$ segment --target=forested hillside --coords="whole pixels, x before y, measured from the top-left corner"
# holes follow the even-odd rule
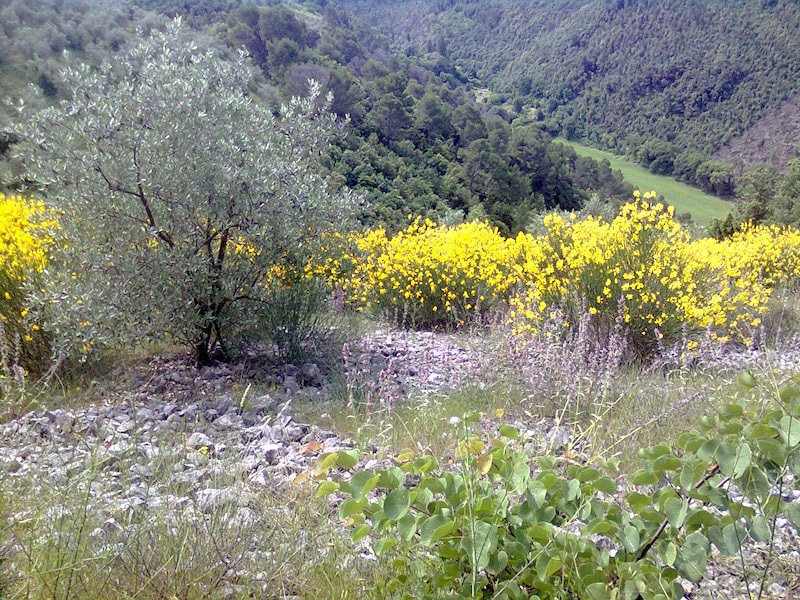
[[[731,195],[734,186],[727,163],[707,160],[731,144],[735,150],[719,153],[719,157],[738,163],[770,161],[782,169],[800,146],[796,137],[787,140],[779,129],[793,97],[800,89],[800,6],[792,0],[761,1],[683,0],[579,0],[510,2],[503,0],[418,2],[348,0],[344,3],[385,30],[400,47],[434,56],[446,56],[485,83],[495,94],[488,100],[534,109],[549,131],[632,156],[656,173],[672,174],[721,195]],[[747,145],[746,131],[766,128]]]
[[[116,3],[100,1],[94,4],[95,10],[91,10],[88,2],[61,2],[49,1],[33,3],[15,0],[0,3],[0,87],[3,91],[4,101],[0,103],[0,155],[4,154],[15,137],[12,132],[7,129],[18,116],[18,109],[33,110],[66,98],[69,91],[61,85],[59,71],[66,66],[86,62],[97,64],[117,54],[129,43],[138,27],[146,34],[155,27],[163,24],[164,19],[156,15]],[[13,181],[18,174],[15,164],[0,159],[0,184]]]
[[[368,200],[361,217],[366,224],[381,222],[394,227],[405,221],[408,213],[442,217],[452,209],[463,215],[487,216],[506,233],[524,228],[534,211],[552,207],[579,208],[594,192],[606,201],[628,198],[632,189],[606,165],[576,155],[573,150],[555,143],[537,124],[511,126],[509,114],[502,109],[476,104],[460,71],[445,56],[419,57],[393,53],[387,40],[344,12],[317,4],[260,6],[235,0],[188,3],[152,0],[111,4],[108,11],[90,10],[89,3],[47,1],[35,12],[25,1],[6,2],[2,15],[4,45],[0,50],[0,79],[13,100],[24,96],[28,105],[40,106],[68,96],[70,91],[62,86],[57,71],[62,65],[85,61],[95,65],[110,57],[136,36],[135,28],[150,29],[177,15],[207,35],[204,44],[215,47],[223,60],[245,46],[259,73],[250,86],[250,93],[275,111],[292,96],[307,94],[307,80],[313,78],[334,95],[331,108],[341,119],[350,118],[323,162],[336,184],[357,189]],[[14,136],[11,126],[2,149],[12,155],[8,143]],[[5,177],[10,184],[14,177],[13,166]],[[3,113],[4,121],[12,122],[11,113]]]

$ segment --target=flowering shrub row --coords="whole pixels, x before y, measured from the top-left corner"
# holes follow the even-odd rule
[[[351,235],[329,234],[323,239],[316,260],[305,269],[309,276],[321,276],[344,291],[346,300],[359,310],[380,309],[411,325],[462,324],[470,313],[510,306],[510,317],[517,334],[535,334],[540,323],[558,309],[568,324],[587,311],[593,316],[595,328],[611,328],[621,317],[635,349],[644,352],[660,341],[674,339],[686,325],[692,329],[712,328],[718,339],[748,342],[776,285],[788,278],[800,275],[800,231],[748,225],[727,241],[703,239],[693,241],[676,220],[671,209],[650,202],[655,193],[637,194],[634,201],[624,206],[614,221],[553,214],[544,219],[545,234],[537,236],[522,234],[510,240],[486,224],[473,222],[452,227],[417,221],[390,239],[382,229]]]
[[[521,234],[510,240],[485,223],[472,222],[454,226],[440,226],[429,220],[414,220],[406,229],[391,237],[382,228],[346,235],[328,232],[313,242],[319,246],[304,271],[308,278],[321,278],[342,291],[346,302],[357,309],[383,311],[402,323],[415,326],[461,325],[471,316],[494,310],[506,311],[517,336],[535,335],[543,322],[557,313],[568,327],[590,313],[593,327],[602,334],[623,323],[632,348],[643,354],[678,337],[683,329],[710,330],[719,339],[749,343],[775,287],[790,277],[800,276],[800,231],[788,228],[746,226],[725,242],[708,239],[691,240],[670,209],[650,202],[655,194],[638,195],[610,222],[597,218],[581,219],[552,214],[545,218],[543,235]],[[28,317],[23,288],[44,269],[53,232],[59,226],[53,212],[39,202],[0,195],[0,306],[6,355],[20,347],[22,355],[34,356],[38,328]],[[295,280],[300,274],[295,266],[278,264],[267,273],[267,281]],[[258,257],[254,244],[239,240],[233,254],[247,264]]]
[[[28,365],[41,349],[42,340],[39,326],[28,322],[28,308],[25,304],[24,286],[45,268],[48,248],[52,242],[51,232],[58,226],[55,216],[43,203],[26,199],[20,196],[6,196],[0,193],[0,319],[3,334],[0,338],[0,365],[3,371],[7,371],[13,358],[13,362]]]
[[[345,238],[335,235],[330,237],[331,244],[322,246],[321,259],[307,268],[308,274],[321,275],[333,285],[341,287],[350,301],[360,310],[375,309],[396,313],[403,322],[420,325],[449,322],[459,325],[470,312],[480,312],[507,301],[511,290],[519,281],[518,248],[515,240],[504,238],[497,230],[484,223],[474,222],[454,227],[439,227],[432,221],[417,220],[389,240],[383,228]]]

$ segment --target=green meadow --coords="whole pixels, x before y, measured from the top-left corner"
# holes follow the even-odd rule
[[[608,159],[612,168],[620,170],[627,181],[642,191],[655,191],[674,207],[678,214],[689,212],[695,222],[704,225],[708,225],[712,219],[722,219],[729,213],[733,206],[731,202],[726,201],[669,177],[654,174],[642,166],[611,153],[558,137],[558,142],[571,146],[579,155],[586,156],[597,160]]]

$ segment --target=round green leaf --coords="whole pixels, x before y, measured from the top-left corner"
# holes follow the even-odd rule
[[[354,531],[351,537],[353,542],[356,543],[364,538],[369,532],[371,528],[369,524],[362,524],[356,529]]]
[[[685,544],[678,551],[675,563],[676,570],[685,578],[693,582],[698,582],[703,576],[705,572],[707,563],[707,552],[702,548],[696,545]]]
[[[677,556],[677,549],[675,545],[671,540],[666,545],[663,552],[661,556],[667,566],[673,566]]]
[[[337,453],[337,457],[336,464],[340,467],[346,469],[352,469],[358,462],[358,452],[355,450],[344,450]]]
[[[681,501],[679,498],[671,498],[666,501],[664,511],[671,526],[679,529],[683,524],[686,518],[688,511],[688,500]]]
[[[571,501],[579,497],[581,492],[580,487],[580,483],[577,479],[573,479],[569,481],[567,489],[566,498],[567,501]]]
[[[410,504],[410,495],[407,489],[403,488],[399,488],[389,493],[384,501],[384,511],[386,516],[393,521],[398,521],[409,512]]]
[[[381,538],[375,545],[375,553],[379,556],[385,553],[390,550],[396,545],[397,541],[392,538]]]
[[[551,556],[545,553],[539,555],[536,561],[535,570],[540,581],[544,582],[561,568],[562,562],[558,556]]]
[[[657,484],[659,479],[657,475],[650,471],[644,469],[640,469],[634,473],[631,481],[635,485],[640,486],[653,485]]]
[[[769,496],[770,490],[770,484],[766,475],[762,469],[753,465],[751,465],[740,477],[736,479],[736,483],[742,491],[748,498],[755,499],[763,499]]]
[[[756,542],[763,542],[768,541],[771,537],[771,527],[767,518],[762,515],[758,515],[751,520],[749,533]]]
[[[728,477],[732,477],[734,472],[734,468],[736,464],[737,451],[732,445],[726,442],[721,442],[717,447],[714,456],[715,459],[720,468],[721,472]]]
[[[375,488],[379,480],[379,476],[370,472],[358,472],[351,478],[350,482],[353,498],[358,499],[364,498],[371,490]]]
[[[673,471],[679,469],[681,466],[681,461],[677,456],[670,454],[659,456],[653,463],[653,470],[657,473],[664,473],[668,471]]]
[[[391,490],[395,489],[401,485],[405,480],[405,473],[399,468],[395,466],[387,469],[379,474],[378,487]]]
[[[781,439],[791,448],[792,448],[800,443],[800,420],[787,415],[782,418],[780,422],[781,430]]]
[[[332,467],[337,464],[337,462],[339,455],[336,451],[332,453],[328,454],[321,457],[319,462],[316,467],[316,470],[321,473],[326,472]]]
[[[399,520],[397,525],[399,537],[405,541],[410,541],[413,537],[416,531],[416,520],[411,514],[407,514]]]
[[[488,473],[491,468],[492,464],[492,453],[486,453],[478,456],[477,461],[477,468],[480,473],[484,475]]]
[[[593,482],[593,487],[598,491],[608,494],[615,494],[618,490],[617,484],[611,477],[603,476]]]
[[[452,530],[454,526],[454,522],[448,518],[441,514],[435,514],[427,519],[421,524],[420,531],[421,540],[426,544],[431,544],[448,535]]]
[[[737,449],[736,459],[733,471],[733,477],[735,478],[740,477],[751,464],[752,456],[752,452],[750,446],[746,442],[742,442]]]
[[[517,439],[519,435],[519,431],[515,428],[509,425],[503,425],[499,431],[500,435],[506,438],[511,439]]]
[[[321,498],[327,496],[335,491],[339,488],[339,484],[335,482],[331,481],[324,481],[319,487],[316,494],[318,498]]]
[[[339,508],[339,517],[344,520],[360,512],[366,506],[366,502],[362,500],[356,500],[355,498],[351,498],[344,501]]]
[[[621,540],[626,550],[630,553],[636,552],[639,548],[641,542],[639,532],[637,528],[631,525],[625,527],[621,536]]]
[[[737,383],[741,386],[747,389],[751,389],[755,388],[757,384],[755,379],[751,373],[747,372],[743,372],[738,375],[736,379]]]
[[[585,532],[589,535],[607,535],[616,533],[619,528],[617,524],[602,518],[597,518],[589,523],[586,527]]]

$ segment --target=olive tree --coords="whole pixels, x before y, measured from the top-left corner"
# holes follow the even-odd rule
[[[27,143],[22,146],[30,179],[43,189],[46,200],[59,211],[62,243],[45,274],[48,285],[34,295],[53,334],[86,349],[98,344],[171,336],[192,348],[200,365],[209,364],[214,345],[256,325],[274,279],[302,264],[317,233],[334,223],[339,227],[350,217],[353,200],[349,193],[333,191],[319,171],[317,159],[335,122],[318,98],[319,88],[312,82],[309,98],[294,99],[275,116],[246,93],[253,74],[244,53],[234,61],[223,61],[211,51],[201,51],[176,20],[162,33],[155,33],[113,64],[67,70],[64,74],[72,99],[30,116],[20,129]]]

